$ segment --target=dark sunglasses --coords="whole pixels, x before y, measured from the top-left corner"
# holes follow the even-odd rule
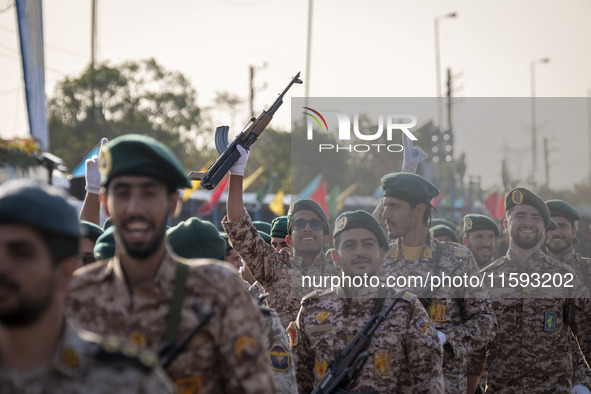
[[[294,231],[299,231],[305,229],[306,225],[310,226],[311,230],[316,231],[318,231],[323,230],[324,226],[323,222],[317,219],[312,219],[308,220],[302,219],[296,219],[298,220],[294,220],[291,226]]]

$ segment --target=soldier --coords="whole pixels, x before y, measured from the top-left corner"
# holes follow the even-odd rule
[[[201,328],[187,346],[186,350],[165,369],[174,381],[176,392],[190,391],[208,393],[229,393],[274,392],[274,384],[267,356],[258,308],[252,297],[244,290],[241,280],[234,270],[214,260],[189,260],[184,264],[169,251],[165,236],[167,220],[175,211],[178,200],[177,188],[190,186],[179,161],[166,146],[151,138],[139,135],[124,135],[109,142],[103,149],[100,164],[102,186],[100,196],[102,206],[111,218],[115,231],[116,248],[114,258],[83,267],[75,273],[67,300],[67,314],[81,326],[99,333],[130,339],[138,345],[158,352],[166,344],[178,343],[197,327]]]
[[[234,248],[239,254],[254,277],[269,293],[268,299],[269,306],[277,311],[285,328],[295,320],[299,309],[300,301],[306,291],[301,284],[301,275],[316,276],[330,275],[335,272],[334,266],[326,264],[323,250],[329,243],[329,224],[326,215],[320,206],[312,200],[304,199],[292,203],[289,210],[286,241],[291,248],[291,253],[283,249],[280,253],[263,240],[253,225],[250,217],[244,206],[242,194],[243,175],[248,156],[247,151],[241,150],[241,157],[231,169],[227,205],[227,216],[222,220],[222,224]]]
[[[80,246],[79,260],[78,261],[77,268],[87,265],[95,261],[94,248],[96,244],[97,240],[104,232],[102,228],[95,224],[84,220],[80,220],[80,223],[83,230],[82,235]]]
[[[271,245],[279,252],[284,249],[290,248],[285,239],[287,235],[287,230],[288,216],[280,216],[272,220],[271,227],[272,225],[270,234],[271,238]]]
[[[441,242],[459,242],[456,234],[451,228],[443,224],[439,224],[429,228],[429,230],[432,235],[432,237]]]
[[[293,350],[296,355],[299,393],[309,393],[325,374],[330,363],[343,352],[352,337],[363,328],[370,318],[392,302],[397,302],[384,321],[374,333],[368,349],[369,355],[356,379],[341,387],[345,392],[404,393],[442,393],[444,389],[442,374],[442,349],[435,331],[424,308],[416,296],[405,291],[397,300],[380,298],[379,287],[356,287],[350,283],[352,279],[375,275],[388,249],[388,240],[382,228],[373,216],[363,211],[343,212],[337,219],[333,237],[335,249],[330,251],[335,264],[341,267],[344,277],[351,279],[331,290],[313,292],[304,298],[298,315],[296,328],[288,331]]]
[[[496,237],[499,237],[499,230],[497,225],[492,219],[485,215],[479,214],[471,213],[464,216],[464,235],[462,239],[463,244],[470,250],[474,257],[479,268],[481,269],[493,262],[493,254],[495,250]]]
[[[89,393],[172,393],[172,384],[158,365],[155,355],[147,351],[140,351],[136,347],[102,339],[94,334],[75,330],[63,316],[65,293],[76,264],[81,233],[75,209],[65,200],[66,195],[59,189],[25,180],[5,182],[0,188],[0,393],[24,393],[31,394],[44,392]]]
[[[570,267],[545,255],[540,249],[551,220],[549,211],[541,198],[525,188],[517,188],[508,193],[505,201],[506,215],[504,225],[509,235],[509,249],[505,255],[482,270],[487,280],[499,326],[495,337],[489,344],[487,390],[497,393],[532,392],[570,393],[572,386],[572,374],[570,334],[569,328],[578,336],[583,354],[588,358],[591,354],[591,306],[586,291]],[[546,276],[554,279],[553,285],[543,284]],[[485,357],[482,353],[480,359],[473,362],[479,363]],[[506,278],[508,282],[501,283],[501,278]],[[557,279],[565,281],[562,285]],[[510,278],[519,278],[516,282]]]
[[[471,276],[478,275],[478,269],[473,256],[467,248],[457,243],[441,243],[433,239],[428,230],[427,225],[432,207],[431,200],[439,194],[438,189],[422,177],[411,173],[394,173],[386,175],[382,178],[382,185],[384,190],[382,219],[386,224],[389,238],[393,241],[385,261],[378,272],[383,277],[403,277],[418,276],[426,280],[428,276],[440,276],[444,273],[449,276]],[[444,348],[443,369],[446,393],[465,393],[467,385],[466,368],[468,355],[481,348],[495,336],[496,320],[486,293],[483,289],[464,286],[446,290],[436,287],[434,293],[427,295],[421,288],[417,288],[417,295],[427,298],[424,303]],[[417,286],[429,287],[429,283],[417,284]]]

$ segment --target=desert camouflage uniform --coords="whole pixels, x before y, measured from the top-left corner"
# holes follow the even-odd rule
[[[498,319],[498,328],[496,336],[488,345],[488,391],[496,393],[533,392],[538,393],[571,393],[573,370],[571,354],[572,348],[570,328],[577,335],[584,355],[591,357],[591,303],[582,284],[574,274],[572,282],[574,288],[570,289],[557,287],[549,289],[534,286],[510,288],[505,281],[505,288],[501,288],[498,273],[558,273],[562,275],[573,272],[570,267],[545,255],[541,250],[536,251],[525,264],[521,264],[510,249],[507,254],[482,270],[487,276],[493,273],[496,283],[495,288],[490,290],[491,301]],[[481,363],[482,355],[474,361]]]
[[[301,279],[302,275],[318,276],[329,275],[338,275],[336,267],[332,264],[326,264],[324,253],[320,252],[309,268],[304,271],[300,269],[300,264],[297,257],[292,257],[288,252],[278,252],[261,238],[254,226],[248,213],[245,209],[241,216],[230,222],[226,216],[221,222],[234,248],[240,255],[255,279],[265,288],[269,295],[267,299],[269,306],[277,312],[285,328],[290,322],[294,321],[299,310],[301,298],[315,289],[310,287],[302,287]]]
[[[65,321],[62,337],[57,347],[53,360],[49,366],[25,372],[0,369],[0,394],[67,393],[71,394],[120,393],[173,393],[172,383],[158,364],[154,354],[146,350],[140,351],[137,347],[126,345],[120,346],[118,342],[106,340],[102,343],[97,335],[82,331],[77,332]]]
[[[181,354],[166,370],[174,381],[177,392],[214,393],[275,393],[272,373],[266,351],[267,344],[263,334],[260,313],[253,297],[246,291],[235,270],[227,264],[215,260],[199,259],[195,260],[185,260],[190,266],[186,282],[186,290],[176,342],[182,341],[199,322],[191,306],[195,301],[204,312],[214,311],[213,317],[192,340],[187,351]],[[168,250],[154,279],[130,289],[126,283],[118,256],[78,269],[72,281],[66,303],[68,316],[84,328],[105,335],[113,335],[124,338],[157,352],[163,345],[173,292],[177,257]]]
[[[444,389],[442,375],[442,349],[435,331],[424,308],[415,296],[406,291],[400,300],[389,313],[385,322],[375,331],[368,350],[369,356],[358,378],[347,386],[345,390],[358,392],[374,390],[379,393],[442,393]],[[296,355],[299,390],[301,394],[309,393],[320,381],[332,361],[341,353],[356,334],[362,329],[372,316],[377,301],[376,292],[361,298],[346,298],[341,288],[332,291],[314,292],[302,300],[301,307],[296,324],[288,330],[294,354]],[[386,299],[382,308],[387,308],[393,300]]]
[[[444,346],[443,371],[446,393],[466,393],[466,367],[471,354],[485,346],[495,335],[496,319],[486,291],[481,288],[464,287],[453,289],[442,287],[425,302],[427,310],[435,328],[446,335],[448,341]],[[443,242],[440,263],[436,263],[436,240],[429,234],[421,258],[414,260],[404,260],[399,239],[393,242],[384,263],[377,272],[384,280],[388,276],[421,276],[426,280],[427,274],[434,275],[462,276],[465,274],[479,276],[479,272],[473,256],[467,248],[460,244]],[[410,291],[421,297],[422,289],[409,287]],[[431,283],[426,283],[429,289]]]

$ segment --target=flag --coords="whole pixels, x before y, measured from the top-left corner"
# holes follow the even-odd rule
[[[330,215],[329,218],[336,218],[337,214],[339,210],[338,205],[338,200],[340,189],[336,185],[331,191],[329,194],[327,205],[328,205],[328,210]]]
[[[302,190],[298,196],[298,199],[301,199],[310,198],[313,193],[317,190],[322,180],[322,176],[323,175],[319,174]]]
[[[99,154],[100,141],[85,157],[75,168],[72,172],[71,174],[72,178],[77,178],[86,176],[85,175],[86,169],[85,162],[93,156],[95,155],[98,156]]]
[[[325,182],[321,182],[317,189],[316,189],[310,197],[310,199],[318,203],[322,208],[327,216],[328,218],[329,216],[329,212],[327,203],[326,198],[326,184]]]
[[[280,190],[269,204],[268,206],[271,211],[278,216],[284,216],[285,214],[284,203],[283,205],[284,191]]]
[[[264,166],[261,166],[252,174],[245,178],[244,177],[243,184],[243,191],[246,191],[251,184],[264,172],[265,168]]]
[[[229,177],[227,175],[222,182],[216,188],[211,195],[209,201],[201,207],[199,209],[197,212],[197,215],[205,215],[209,213],[215,209],[224,190],[229,181]]]
[[[439,194],[439,195],[432,199],[431,204],[433,207],[437,207],[437,206],[440,202],[442,198],[442,194]]]
[[[265,197],[272,189],[276,173],[274,173],[266,182],[256,193],[256,200],[259,205],[262,204]]]
[[[487,197],[484,203],[487,210],[488,210],[489,214],[490,217],[495,220],[499,218],[496,217],[496,211],[498,196],[498,192],[494,192]]]
[[[345,204],[346,198],[353,194],[353,193],[357,188],[359,183],[355,183],[351,185],[341,193],[338,195],[337,208],[339,211],[343,209]]]

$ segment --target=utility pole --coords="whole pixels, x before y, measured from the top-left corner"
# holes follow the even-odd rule
[[[545,184],[546,188],[549,188],[549,155],[548,142],[548,138],[544,136],[544,149],[545,169]]]
[[[96,55],[96,39],[97,31],[96,20],[97,0],[92,0],[91,7],[92,7],[91,14],[91,66],[94,70],[95,59]]]
[[[255,71],[263,69],[267,67],[267,62],[264,62],[262,66],[258,66],[250,65],[249,68],[249,99],[250,117],[253,118],[255,117],[254,106],[254,102],[256,87],[255,89],[254,83]],[[266,82],[262,88],[263,90],[266,86]]]

